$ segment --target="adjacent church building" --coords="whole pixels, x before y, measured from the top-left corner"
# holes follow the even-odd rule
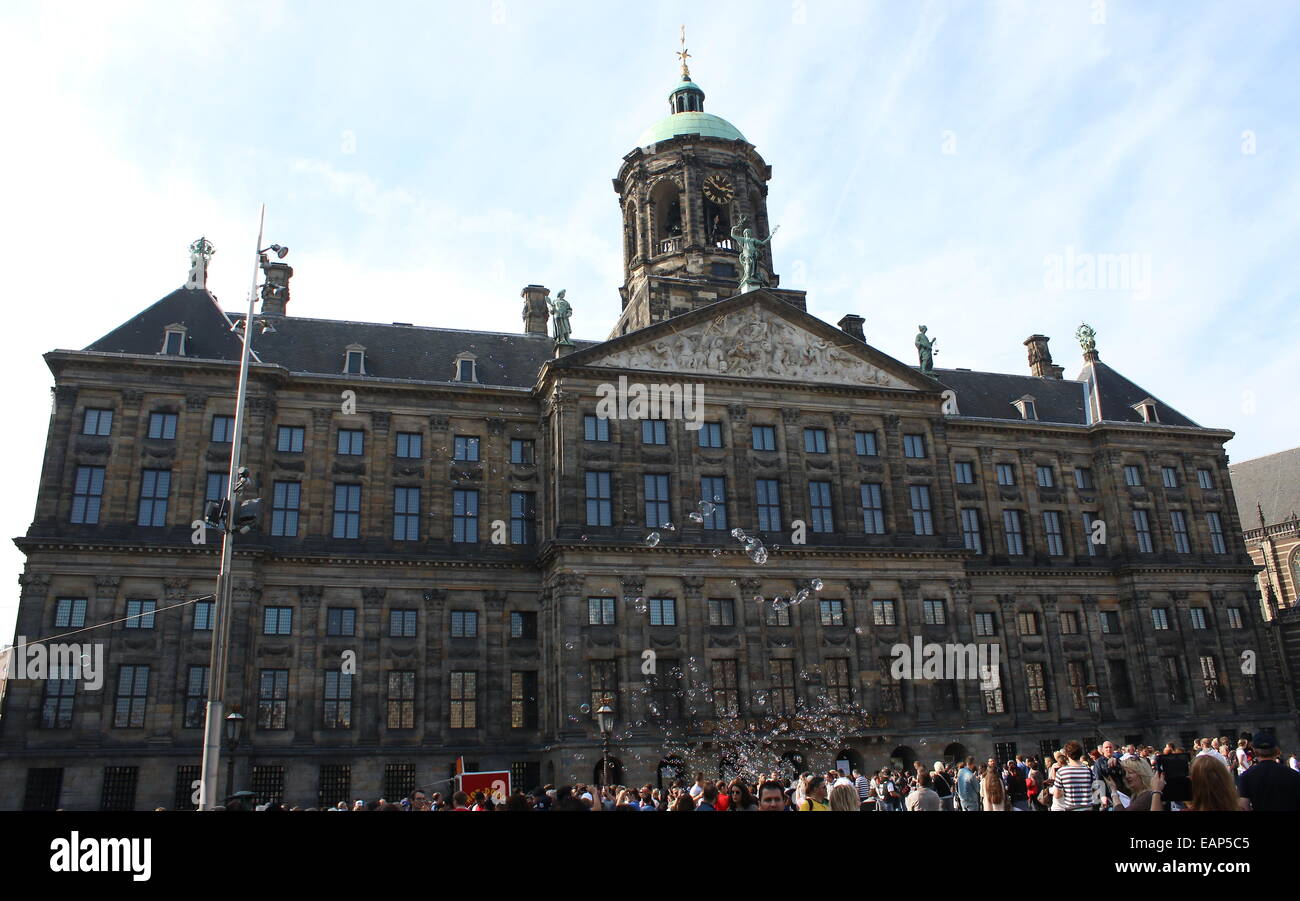
[[[613,710],[609,779],[633,785],[746,765],[726,736],[747,729],[790,773],[847,762],[865,768],[920,759],[1047,753],[1073,737],[1159,744],[1272,729],[1293,749],[1296,723],[1279,688],[1223,447],[1233,433],[1200,425],[1162,400],[1105,361],[1088,329],[1074,378],[1053,361],[1046,336],[1029,336],[1025,372],[999,373],[912,365],[871,347],[854,313],[832,325],[807,313],[803,292],[780,287],[766,202],[771,168],[735,126],[704,110],[705,94],[684,69],[666,116],[643,134],[616,172],[625,277],[615,332],[600,342],[569,340],[566,309],[543,286],[527,285],[517,333],[309,318],[290,303],[290,267],[270,261],[254,334],[243,460],[265,505],[260,523],[236,537],[228,703],[245,717],[239,742],[223,750],[223,786],[304,807],[446,789],[455,768],[510,771],[515,787],[601,779],[600,707]],[[18,545],[26,556],[16,633],[32,641],[109,623],[65,640],[102,642],[106,669],[98,689],[79,679],[10,679],[0,720],[0,809],[192,808],[206,700],[219,536],[194,529],[207,501],[225,496],[244,315],[222,310],[205,286],[211,246],[198,241],[188,282],[85,348],[45,354],[56,383],[36,511]],[[918,678],[892,670],[895,649],[925,644],[997,647],[994,677]],[[618,386],[661,386],[676,402],[653,417],[611,416],[601,400]],[[814,742],[809,710],[848,723],[830,750]]]

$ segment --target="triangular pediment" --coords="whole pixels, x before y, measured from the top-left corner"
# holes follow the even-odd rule
[[[559,359],[560,365],[569,365],[811,383],[823,383],[906,390],[941,391],[938,383],[881,352],[762,290],[719,302]]]

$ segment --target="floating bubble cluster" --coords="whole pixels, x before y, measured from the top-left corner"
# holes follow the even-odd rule
[[[654,531],[645,537],[645,544],[650,547],[655,547],[660,543],[661,537],[660,533],[658,531]]]

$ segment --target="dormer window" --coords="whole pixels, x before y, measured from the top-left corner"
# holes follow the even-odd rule
[[[365,356],[366,347],[355,344],[349,345],[346,349],[344,374],[366,375]]]
[[[1151,398],[1147,398],[1133,405],[1133,408],[1139,412],[1144,422],[1149,423],[1159,423],[1155,400]]]
[[[477,382],[476,359],[475,355],[466,352],[460,354],[456,357],[454,371],[454,379],[458,381],[467,382]]]
[[[1022,420],[1037,420],[1036,399],[1030,395],[1026,395],[1013,403],[1020,413]]]
[[[164,341],[160,353],[164,355],[185,356],[185,341],[187,334],[187,328],[183,324],[175,323],[165,327]]]

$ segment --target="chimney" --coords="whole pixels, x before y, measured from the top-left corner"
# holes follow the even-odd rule
[[[286,310],[289,299],[289,281],[293,273],[292,267],[282,262],[265,262],[261,264],[266,279],[261,289],[262,302],[262,315],[287,316]]]
[[[1062,379],[1064,370],[1062,366],[1053,365],[1051,354],[1047,346],[1050,339],[1046,336],[1034,334],[1023,342],[1028,348],[1029,367],[1032,375],[1043,378]]]
[[[846,314],[837,324],[839,328],[847,334],[865,343],[864,331],[863,330],[864,318],[855,314]]]
[[[528,285],[520,292],[525,301],[522,314],[525,334],[546,336],[548,331],[549,312],[547,302],[549,295],[549,289],[539,285]]]

